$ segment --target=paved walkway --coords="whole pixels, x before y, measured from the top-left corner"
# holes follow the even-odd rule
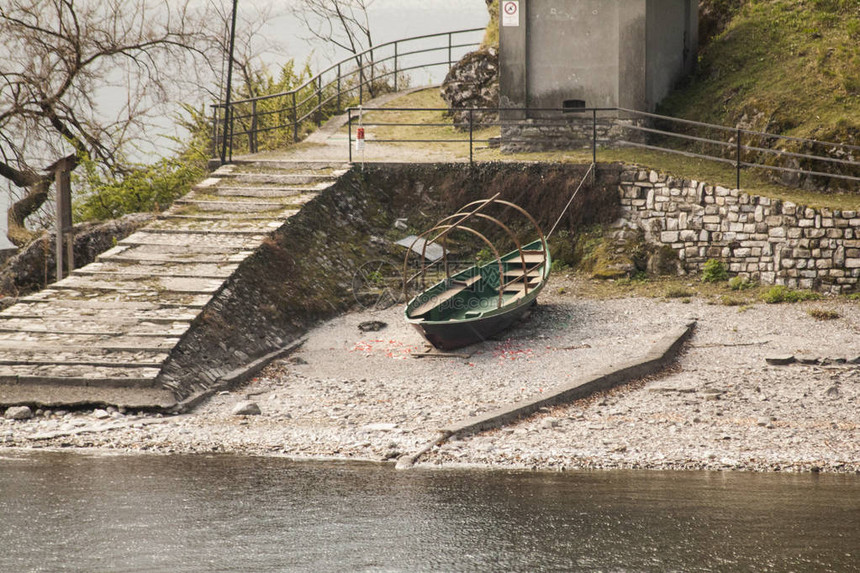
[[[172,393],[160,385],[158,377],[173,348],[240,263],[252,254],[270,232],[280,227],[306,203],[348,169],[344,162],[264,161],[222,166],[150,225],[138,231],[98,257],[96,262],[80,269],[44,290],[24,298],[0,314],[0,404],[33,403],[51,406],[102,403],[135,407],[166,407],[176,402]]]

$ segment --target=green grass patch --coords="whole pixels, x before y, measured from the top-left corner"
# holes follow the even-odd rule
[[[832,310],[826,309],[821,309],[817,308],[807,310],[807,314],[816,320],[823,321],[830,320],[834,320],[839,318],[842,316],[837,312]]]
[[[736,291],[743,291],[748,290],[757,286],[754,282],[750,281],[746,278],[738,276],[731,278],[728,282],[728,286],[731,290]]]
[[[801,290],[794,290],[782,285],[775,285],[766,290],[760,297],[764,302],[769,304],[790,303],[794,303],[811,300],[817,300],[821,298],[820,295],[811,291]]]
[[[670,299],[678,299],[676,298],[688,299],[695,296],[697,294],[695,292],[686,287],[673,285],[667,288],[664,292],[664,297]]]

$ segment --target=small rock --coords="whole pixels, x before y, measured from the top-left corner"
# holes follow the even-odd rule
[[[760,417],[757,421],[757,425],[761,427],[765,427],[769,425],[771,421],[769,417]]]
[[[261,415],[261,411],[260,408],[256,402],[247,400],[236,403],[231,411],[231,415],[242,416]]]
[[[25,420],[29,419],[33,417],[33,413],[29,406],[13,406],[6,409],[4,416],[6,419],[17,420]]]
[[[774,365],[786,365],[794,363],[796,360],[793,355],[780,355],[778,356],[768,357],[765,359],[767,364]]]
[[[403,230],[404,231],[408,229],[407,220],[409,219],[403,218],[399,218],[395,220],[394,227],[399,230]]]
[[[103,409],[95,409],[92,413],[93,417],[97,419],[106,419],[111,417],[107,410]]]
[[[839,398],[841,394],[837,386],[833,386],[826,390],[825,395],[831,399],[835,399]]]
[[[545,418],[542,423],[542,428],[546,429],[550,429],[555,428],[559,426],[559,420],[555,418]]]
[[[374,332],[379,331],[386,327],[387,327],[387,323],[380,321],[373,320],[375,321],[366,321],[359,324],[358,327],[362,332],[367,332],[372,331]]]
[[[306,360],[299,356],[295,356],[288,359],[288,362],[295,365],[307,365],[308,363]]]
[[[362,430],[371,431],[391,431],[397,428],[397,424],[393,423],[372,423],[361,427]]]

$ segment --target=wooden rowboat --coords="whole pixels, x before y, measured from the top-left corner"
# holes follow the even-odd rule
[[[494,260],[485,264],[479,264],[444,278],[411,300],[405,308],[406,319],[436,348],[450,350],[486,340],[516,323],[535,302],[550,275],[551,259],[546,239],[534,219],[525,211],[512,203],[497,199],[498,195],[490,199],[470,203],[454,215],[447,217],[420,237],[435,235],[433,242],[443,239],[454,229],[466,231],[477,236],[489,245],[495,256]],[[537,229],[538,238],[525,245],[520,244],[507,226],[497,219],[481,212],[491,204],[507,206],[525,215]],[[492,243],[481,233],[464,224],[475,217],[488,220],[504,229],[518,247],[505,255],[499,255]],[[420,273],[422,278],[427,270],[423,265]]]

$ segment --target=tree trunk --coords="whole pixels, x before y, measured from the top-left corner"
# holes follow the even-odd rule
[[[28,192],[24,197],[13,204],[8,211],[8,234],[9,240],[17,246],[21,247],[29,243],[36,234],[26,229],[25,222],[28,217],[37,211],[47,201],[50,182],[48,178],[44,178],[37,183],[29,187]]]

